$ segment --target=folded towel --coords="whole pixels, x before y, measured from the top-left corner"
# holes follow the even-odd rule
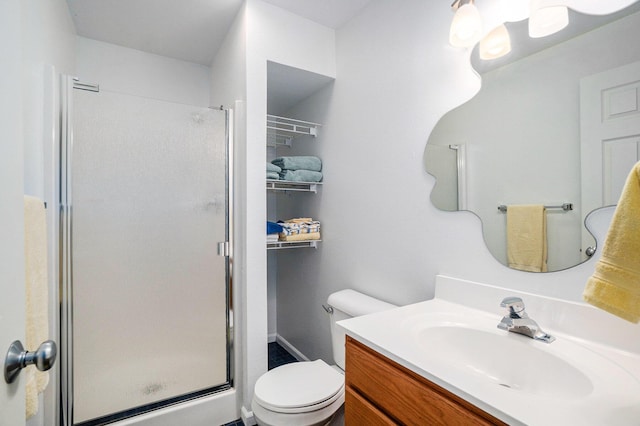
[[[319,172],[322,170],[322,164],[321,160],[317,157],[313,156],[293,156],[289,157],[279,157],[273,160],[272,164],[279,166],[283,169],[290,170],[307,170]]]
[[[267,237],[267,242],[275,242],[279,241],[279,234],[268,234]]]
[[[280,241],[300,241],[319,240],[320,238],[320,233],[318,232],[313,232],[315,233],[311,233],[292,235],[284,235],[280,234]]]
[[[281,224],[273,222],[267,221],[266,224],[266,233],[269,234],[277,234],[283,231],[283,227]]]
[[[282,227],[282,231],[280,231],[280,236],[289,236],[293,235],[315,233],[320,232],[320,221],[299,221],[302,219],[295,219],[294,218],[295,222],[278,222]]]
[[[509,267],[520,270],[535,272],[547,272],[547,246],[546,223],[546,214],[544,206],[540,205],[509,205],[507,211],[507,254]]]
[[[29,351],[35,351],[41,343],[47,340],[49,335],[48,312],[47,244],[46,214],[43,200],[34,197],[24,196],[25,257],[26,309],[26,333],[25,348]],[[26,418],[30,418],[38,412],[38,394],[44,391],[49,381],[49,374],[38,370],[33,366],[29,366],[26,370]]]
[[[266,174],[266,178],[268,179],[279,180],[280,178],[280,177],[279,173],[275,172],[267,172]]]
[[[601,257],[595,267],[595,272],[589,279],[583,293],[583,297],[585,301],[597,307],[631,322],[640,323],[640,164],[637,162],[627,179],[605,240]]]
[[[323,177],[322,173],[314,171],[308,170],[286,170],[286,169],[279,173],[279,175],[281,180],[297,182],[321,182]]]
[[[282,169],[278,166],[274,164],[267,162],[266,165],[266,171],[268,172],[272,172],[279,173]]]
[[[308,218],[304,217],[306,218],[294,218],[284,221],[284,223],[299,223],[312,222],[313,220],[312,218]]]

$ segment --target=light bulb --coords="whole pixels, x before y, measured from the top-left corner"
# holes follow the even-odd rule
[[[532,0],[528,25],[529,31],[529,36],[533,38],[538,38],[547,36],[559,31],[566,27],[569,23],[568,10],[567,6],[552,6],[539,8],[540,0]]]
[[[480,37],[482,30],[482,21],[478,9],[470,2],[459,7],[454,16],[450,30],[450,36],[449,40],[451,45],[458,47],[470,47],[476,44]]]
[[[484,60],[489,60],[498,58],[507,54],[511,51],[511,43],[509,34],[505,25],[503,24],[495,28],[480,41],[479,52],[480,58]]]

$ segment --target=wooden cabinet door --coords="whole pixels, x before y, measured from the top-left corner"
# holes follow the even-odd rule
[[[346,382],[347,388],[389,419],[393,423],[376,423],[383,424],[423,425],[467,426],[472,425],[503,425],[505,424],[472,404],[383,356],[351,338],[347,336],[346,371]],[[354,400],[353,396],[347,401],[346,412],[353,411],[354,417],[364,411],[362,401],[355,401],[355,407],[351,406]],[[355,420],[351,425],[358,426]]]

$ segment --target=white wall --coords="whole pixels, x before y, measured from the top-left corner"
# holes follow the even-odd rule
[[[255,356],[244,348],[252,345],[246,342],[256,340],[254,334],[247,328],[246,257],[246,246],[243,242],[247,239],[246,226],[247,219],[246,198],[246,116],[245,112],[246,96],[246,6],[242,5],[211,65],[211,90],[210,97],[212,105],[223,105],[234,109],[233,164],[233,192],[234,202],[233,227],[233,242],[232,305],[234,316],[234,343],[235,387],[237,391],[237,407],[242,407],[244,400],[248,398],[248,393],[244,391],[249,388],[247,372]],[[262,358],[258,353],[258,363]]]
[[[210,91],[210,67],[165,57],[77,36],[76,48],[77,54],[76,76],[84,83],[99,84],[101,89],[144,97],[196,106],[208,107]]]
[[[246,35],[247,31],[246,24],[246,8],[244,5],[240,9],[231,26],[211,65],[211,90],[210,97],[212,106],[223,105],[227,107],[232,106],[236,100],[246,100]]]
[[[319,148],[324,164],[325,183],[318,204],[318,216],[323,224],[323,243],[316,253],[300,251],[289,255],[295,260],[287,270],[280,268],[278,279],[278,332],[311,359],[321,358],[331,362],[329,330],[326,316],[320,306],[332,291],[350,287],[397,304],[406,304],[432,298],[435,274],[442,274],[579,301],[587,278],[593,271],[593,261],[566,271],[543,274],[516,272],[498,263],[484,246],[480,220],[468,212],[446,213],[430,205],[429,197],[434,181],[424,170],[423,154],[428,136],[441,115],[474,95],[479,83],[468,62],[468,53],[448,46],[448,31],[452,15],[449,4],[409,0],[401,2],[374,0],[363,12],[337,32],[337,78],[334,86],[314,96],[298,108],[297,113],[324,122]]]
[[[24,95],[23,113],[25,117],[25,192],[42,197],[44,195],[43,138],[51,138],[51,129],[45,127],[45,93],[50,71],[47,67],[53,65],[58,73],[72,73],[75,66],[75,54],[74,49],[75,31],[65,0],[47,0],[36,2],[24,2],[22,6],[23,38],[22,46],[24,67],[22,84]]]
[[[497,211],[497,204],[559,204],[563,202],[573,202],[574,212],[550,210],[547,215],[549,250],[549,270],[557,270],[572,266],[581,261],[581,231],[586,213],[580,210],[581,187],[580,180],[580,78],[639,60],[640,50],[636,44],[620,41],[640,38],[640,12],[483,75],[483,87],[473,99],[443,117],[429,139],[429,143],[444,146],[454,143],[467,144],[469,208],[481,216],[487,244],[499,260],[506,264],[506,216]]]
[[[242,197],[237,206],[246,212],[243,234],[236,244],[242,251],[242,264],[238,265],[242,270],[241,285],[244,291],[243,302],[245,326],[244,349],[246,356],[243,401],[244,408],[249,408],[253,392],[253,387],[257,378],[267,370],[267,324],[268,316],[267,293],[267,258],[265,245],[266,199],[264,183],[264,171],[266,156],[266,133],[265,129],[267,89],[267,60],[333,77],[336,72],[334,31],[258,0],[248,0],[245,7],[246,43],[246,150],[238,160],[246,167],[236,177],[242,184],[236,194]]]

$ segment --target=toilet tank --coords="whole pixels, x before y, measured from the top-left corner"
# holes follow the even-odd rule
[[[336,322],[342,320],[359,316],[391,309],[397,306],[358,292],[350,289],[346,289],[330,294],[327,303],[334,309],[330,316],[331,320],[331,326],[332,348],[335,363],[342,369],[345,370],[345,333],[342,328],[338,327]]]

